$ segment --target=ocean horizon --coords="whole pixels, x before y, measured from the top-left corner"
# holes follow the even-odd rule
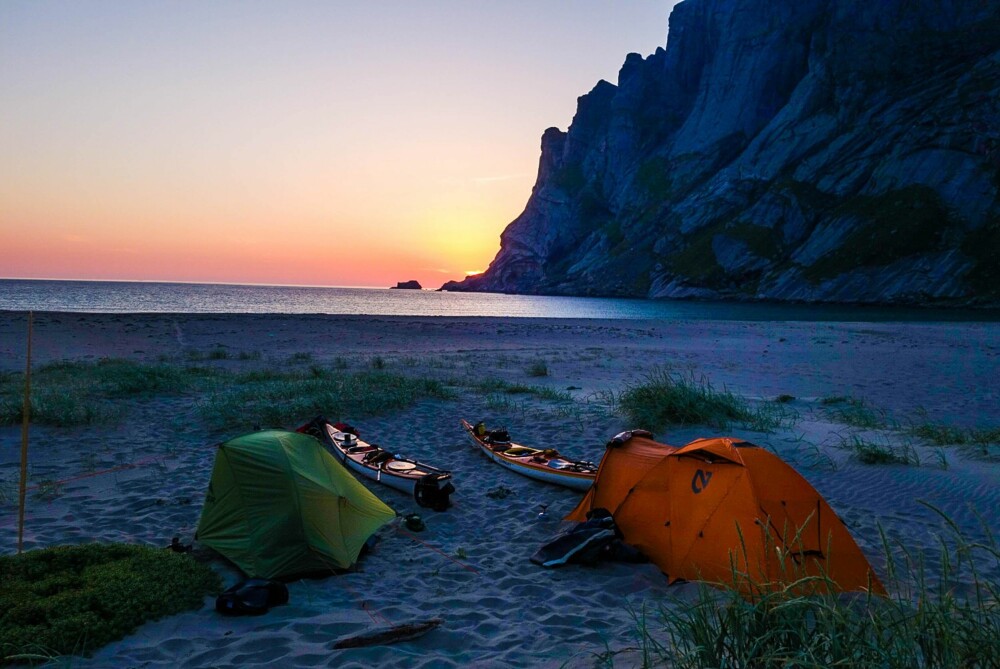
[[[474,293],[382,288],[127,281],[88,281],[45,279],[0,279],[0,311],[80,312],[89,313],[251,313],[419,316],[689,320],[915,322],[1000,322],[1000,310],[992,309],[894,307],[890,306],[658,300],[631,298],[575,297]]]

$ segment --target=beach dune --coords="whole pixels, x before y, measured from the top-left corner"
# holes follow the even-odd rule
[[[364,484],[399,513],[420,512],[427,529],[417,533],[397,524],[382,530],[375,548],[349,574],[290,582],[290,602],[259,618],[223,618],[207,607],[151,623],[73,665],[91,667],[320,666],[454,667],[595,666],[613,656],[615,667],[640,664],[637,616],[654,611],[665,596],[692,597],[697,585],[673,585],[651,564],[617,564],[544,570],[527,558],[559,529],[559,521],[579,502],[580,493],[524,478],[491,463],[467,444],[459,419],[506,425],[515,441],[598,462],[611,435],[633,426],[613,408],[612,396],[660,367],[763,403],[787,394],[788,423],[766,434],[733,424],[726,432],[771,448],[792,464],[825,496],[879,571],[879,528],[916,550],[934,551],[942,520],[922,500],[945,512],[969,536],[1000,532],[1000,465],[957,447],[938,448],[905,431],[914,420],[973,429],[1000,425],[1000,325],[989,323],[847,323],[537,319],[295,315],[222,315],[35,313],[33,351],[35,368],[55,362],[120,358],[175,366],[202,365],[234,370],[305,363],[353,372],[372,369],[437,380],[454,389],[450,398],[430,398],[381,415],[344,416],[370,441],[454,472],[453,508],[440,513],[418,508],[410,497],[366,480]],[[166,546],[174,535],[192,541],[214,458],[214,445],[241,430],[212,428],[199,410],[204,397],[189,393],[122,399],[125,410],[116,421],[89,426],[32,425],[25,548],[94,541],[121,541]],[[21,429],[0,426],[0,552],[13,554],[16,543],[16,484]],[[920,457],[920,465],[864,465],[842,446],[854,434],[908,442]],[[415,640],[361,649],[334,650],[338,639],[382,626],[439,617],[441,627]],[[0,312],[0,373],[24,371],[26,313]],[[831,400],[842,396],[862,400],[885,420],[866,429],[846,424],[831,411]],[[658,432],[657,438],[675,445],[720,431],[696,424]],[[552,392],[490,393],[475,381],[493,379]],[[233,567],[214,561],[228,586],[242,577]]]

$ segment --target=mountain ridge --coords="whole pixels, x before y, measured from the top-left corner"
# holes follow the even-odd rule
[[[1000,4],[935,0],[890,0],[880,3],[774,0],[684,0],[671,13],[667,46],[646,57],[629,53],[614,84],[602,80],[578,100],[577,112],[567,132],[549,127],[542,136],[538,176],[523,213],[503,230],[499,252],[485,273],[445,284],[441,289],[539,294],[911,304],[1000,304]]]

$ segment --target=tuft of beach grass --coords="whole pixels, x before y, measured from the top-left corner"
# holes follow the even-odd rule
[[[59,362],[39,366],[32,374],[31,418],[35,423],[61,426],[112,423],[121,417],[121,409],[113,400],[149,397],[158,394],[178,393],[190,387],[192,378],[183,368],[165,363],[150,364],[121,359],[103,359],[96,362]],[[20,422],[22,415],[23,374],[7,374],[0,382],[0,425],[12,425]]]
[[[675,594],[660,604],[657,627],[646,620],[635,626],[641,635],[654,638],[644,644],[643,666],[669,666],[681,669],[705,669],[717,667],[752,667],[757,669],[843,667],[863,669],[942,669],[998,667],[1000,658],[1000,587],[982,574],[987,566],[1000,567],[1000,549],[984,524],[986,540],[969,540],[940,510],[930,507],[944,518],[939,560],[931,560],[901,542],[893,542],[881,534],[889,597],[881,597],[866,593],[840,593],[829,578],[821,574],[805,594],[790,562],[789,587],[751,589],[752,595],[731,586],[700,583],[693,599]],[[929,573],[928,562],[940,565],[936,574]],[[733,570],[734,583],[746,577]]]
[[[544,377],[549,375],[548,367],[545,361],[539,360],[530,364],[526,371],[527,375],[531,377]]]
[[[228,382],[199,403],[199,409],[206,422],[219,429],[286,426],[309,416],[320,414],[335,418],[357,415],[378,415],[404,408],[421,399],[429,398],[450,399],[454,394],[437,380],[408,377],[383,371],[364,371],[353,373],[337,373],[316,367],[303,374],[275,372],[256,372],[234,375]]]
[[[906,431],[911,435],[935,446],[941,447],[948,446],[957,446],[973,458],[984,460],[993,461],[1000,459],[1000,427],[976,428],[965,428],[928,422],[924,421],[910,426]]]
[[[665,369],[658,369],[645,377],[644,382],[630,386],[615,397],[615,405],[633,426],[656,431],[672,425],[691,425],[702,424],[724,430],[734,423],[742,424],[752,430],[766,432],[785,425],[792,417],[783,403],[770,402],[753,405],[746,399],[725,389],[718,390],[705,378],[698,379]]]
[[[910,443],[895,444],[885,439],[868,438],[857,435],[852,435],[841,440],[840,447],[852,452],[853,457],[863,464],[877,465],[882,464],[898,464],[919,466],[921,462],[918,454]]]
[[[567,391],[540,386],[517,383],[511,383],[496,377],[477,379],[466,384],[459,381],[453,381],[457,385],[466,385],[472,389],[487,396],[504,395],[516,395],[521,394],[534,396],[539,399],[558,402],[567,401],[572,401],[572,395]]]
[[[821,399],[821,404],[827,408],[828,415],[834,420],[850,426],[868,429],[895,428],[895,423],[889,418],[884,410],[872,406],[863,399],[847,396],[834,396]]]
[[[37,424],[61,426],[113,423],[121,419],[130,401],[164,395],[191,394],[210,427],[225,429],[258,425],[278,427],[321,413],[333,416],[356,414],[374,415],[405,407],[422,398],[451,398],[453,393],[441,382],[433,379],[408,377],[383,371],[374,363],[375,370],[345,373],[336,361],[329,367],[314,363],[311,355],[292,355],[296,365],[276,367],[264,367],[238,372],[222,367],[160,362],[152,364],[123,359],[108,359],[95,362],[63,362],[40,366],[32,375],[31,418]],[[0,378],[0,425],[19,424],[22,414],[23,374],[10,373]]]

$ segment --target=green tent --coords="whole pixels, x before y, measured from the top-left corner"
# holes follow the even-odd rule
[[[348,567],[356,561],[363,545],[374,532],[395,517],[395,512],[364,487],[313,437],[299,433],[275,430],[252,433],[225,442],[218,447],[211,480],[196,535],[197,539],[225,556],[250,576],[269,578]]]

